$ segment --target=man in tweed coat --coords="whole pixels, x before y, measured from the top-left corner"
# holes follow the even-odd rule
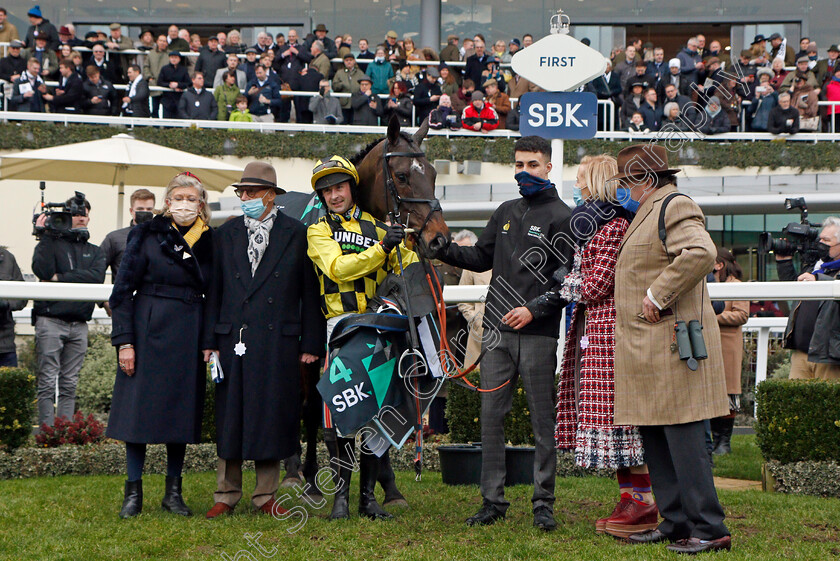
[[[619,173],[612,179],[620,182],[617,196],[621,205],[636,214],[619,248],[615,284],[616,314],[615,387],[615,425],[639,425],[656,500],[664,520],[657,529],[630,536],[631,542],[648,543],[670,540],[669,550],[686,553],[730,548],[730,534],[723,522],[724,513],[716,495],[710,463],[705,449],[703,420],[727,414],[728,404],[719,331],[704,280],[715,264],[716,248],[705,228],[704,216],[696,203],[686,196],[674,196],[665,212],[665,243],[660,240],[659,219],[664,199],[676,192],[676,169],[669,169],[666,149],[655,145],[635,145],[622,150],[617,157]],[[675,321],[701,320],[709,358],[698,361],[697,371],[691,371],[673,346]]]

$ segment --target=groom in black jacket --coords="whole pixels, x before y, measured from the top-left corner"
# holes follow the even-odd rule
[[[548,178],[551,167],[551,144],[543,138],[529,135],[518,140],[514,147],[516,176],[522,197],[502,204],[494,213],[476,244],[470,247],[449,244],[437,257],[448,264],[477,272],[492,269],[492,277],[485,307],[481,388],[499,390],[481,393],[482,476],[480,485],[484,504],[477,514],[467,520],[468,525],[486,525],[504,517],[509,504],[504,498],[505,458],[504,418],[510,409],[516,376],[521,376],[527,396],[536,447],[535,462],[535,488],[532,500],[535,526],[548,532],[557,526],[553,515],[556,458],[554,444],[554,378],[556,371],[556,354],[561,312],[566,303],[561,300],[551,275],[563,266],[570,267],[574,251],[569,224],[570,211]]]

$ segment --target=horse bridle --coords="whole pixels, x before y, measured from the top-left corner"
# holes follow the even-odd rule
[[[435,212],[442,212],[439,200],[437,198],[429,199],[401,197],[398,192],[391,171],[389,164],[389,159],[393,157],[425,157],[425,152],[386,152],[382,159],[386,186],[385,191],[385,198],[386,208],[389,208],[389,196],[392,203],[390,206],[393,220],[401,223],[400,218],[400,206],[404,203],[420,203],[429,205],[430,209],[422,223],[421,227],[415,233],[418,240]]]

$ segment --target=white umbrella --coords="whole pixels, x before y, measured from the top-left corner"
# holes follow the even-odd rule
[[[157,187],[166,185],[177,173],[188,171],[199,177],[206,188],[221,191],[240,179],[242,169],[220,161],[138,140],[127,134],[118,134],[111,138],[22,152],[14,155],[3,156],[0,162],[0,179],[28,179],[50,181],[80,182],[119,185],[117,226],[122,228],[122,213],[125,184]]]

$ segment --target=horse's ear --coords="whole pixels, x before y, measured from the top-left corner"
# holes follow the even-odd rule
[[[388,124],[387,135],[388,142],[392,145],[396,145],[399,140],[400,122],[395,112],[391,117]]]
[[[426,136],[428,132],[429,128],[429,118],[426,118],[421,125],[417,131],[413,136],[413,140],[415,144],[419,147]]]

